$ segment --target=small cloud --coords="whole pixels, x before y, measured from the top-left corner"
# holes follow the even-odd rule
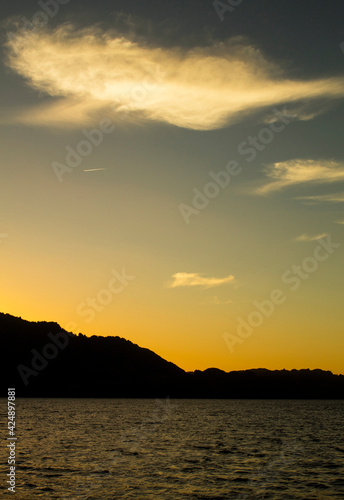
[[[216,296],[211,296],[213,297],[209,297],[208,304],[219,305],[223,305],[233,303],[233,301],[231,300],[222,300],[220,299]]]
[[[328,160],[315,160],[295,159],[282,162],[267,166],[266,175],[273,180],[255,191],[259,194],[266,194],[273,191],[278,191],[291,186],[308,183],[321,184],[331,183],[340,181],[344,181],[344,163]],[[308,197],[308,199],[314,199],[318,197]]]
[[[303,197],[299,197],[298,199],[305,200],[307,200],[315,202],[328,202],[332,203],[341,202],[339,203],[344,202],[344,192],[342,193],[335,193],[323,195],[319,195]]]
[[[306,242],[315,241],[319,239],[321,239],[329,235],[327,234],[329,233],[319,233],[321,234],[314,235],[310,235],[304,234],[299,236],[295,238],[295,241]]]
[[[340,221],[335,221],[336,224],[339,224],[344,225],[344,220]]]
[[[232,275],[222,278],[213,278],[215,277],[208,278],[204,277],[197,273],[186,273],[180,272],[172,275],[172,279],[167,285],[168,288],[184,287],[196,286],[200,286],[208,288],[234,282],[236,278]]]
[[[328,104],[320,107],[315,110],[306,110],[311,106],[302,104],[295,106],[289,105],[287,114],[285,114],[285,118],[289,118],[291,121],[295,120],[302,121],[308,121],[312,120],[320,115],[325,113],[328,109]],[[262,122],[268,124],[274,123],[279,121],[281,119],[275,114],[269,113]]]

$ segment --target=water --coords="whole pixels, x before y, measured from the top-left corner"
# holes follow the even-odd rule
[[[20,399],[16,401],[17,437],[16,500],[48,499],[138,499],[142,500],[251,499],[258,498],[281,499],[344,499],[344,448],[343,427],[344,401],[217,400],[124,400]],[[6,483],[8,470],[7,451],[1,461],[0,498],[10,498]],[[6,421],[1,424],[3,449],[6,448]]]

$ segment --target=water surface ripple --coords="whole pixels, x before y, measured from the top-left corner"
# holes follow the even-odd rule
[[[17,414],[16,500],[27,500],[44,498],[64,500],[83,499],[95,500],[120,499],[165,500],[290,499],[344,499],[344,446],[343,427],[344,401],[246,400],[167,400],[19,399],[16,404]],[[0,497],[8,496],[6,481],[8,467],[6,456],[1,462]],[[5,420],[2,426],[2,442],[6,443]]]

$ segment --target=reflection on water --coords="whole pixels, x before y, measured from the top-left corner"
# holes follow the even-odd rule
[[[344,498],[344,448],[343,427],[344,401],[174,400],[125,400],[17,399],[17,440],[16,500],[27,500],[39,498],[64,499],[138,499],[142,500],[215,499],[331,499]],[[0,497],[7,495],[6,477],[8,466],[3,458],[1,465]],[[5,423],[2,427],[2,442],[5,442]]]

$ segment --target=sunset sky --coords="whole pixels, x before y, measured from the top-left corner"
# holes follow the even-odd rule
[[[0,203],[1,311],[34,321],[56,321],[67,330],[88,335],[118,335],[150,349],[186,370],[217,367],[227,371],[262,367],[271,369],[320,368],[344,374],[343,296],[344,208],[344,6],[342,1],[253,0],[214,2],[206,0],[101,0],[40,1],[2,0],[0,88],[1,194]]]

